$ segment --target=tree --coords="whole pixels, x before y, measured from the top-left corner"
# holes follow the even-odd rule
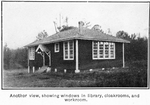
[[[8,44],[5,44],[4,47],[3,51],[4,57],[4,65],[3,65],[5,70],[12,69],[27,68],[27,52],[28,52],[26,48],[11,49],[6,45]]]
[[[7,45],[7,43],[5,43],[4,48],[4,53],[3,51],[4,57],[4,69],[9,69],[10,61],[10,50]]]
[[[116,37],[128,40],[130,40],[130,37],[127,32],[122,31],[118,31],[116,34]]]
[[[61,28],[60,32],[72,29],[75,27],[71,26],[66,26],[64,25],[62,29]]]
[[[66,17],[63,19],[63,17],[61,17],[61,14],[59,15],[59,26],[58,26],[58,23],[56,22],[57,18],[56,18],[56,20],[52,22],[54,23],[55,30],[57,34],[58,32],[61,32],[62,30],[64,31],[64,27],[65,29],[68,29],[68,27],[71,28],[68,26],[68,17]],[[64,21],[63,24],[61,22]],[[63,20],[62,19],[63,19]]]
[[[37,38],[35,39],[40,40],[48,36],[47,32],[44,30],[42,30],[44,31],[37,34],[39,35],[35,37]]]
[[[123,31],[118,31],[116,35],[116,37],[117,37],[131,41],[130,42],[130,44],[125,44],[125,59],[128,61],[132,61],[143,60],[147,60],[147,42],[148,42],[146,37],[140,37],[140,34],[137,35],[135,34],[128,35],[128,33]]]

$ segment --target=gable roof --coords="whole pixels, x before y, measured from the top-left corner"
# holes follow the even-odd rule
[[[68,30],[57,33],[45,38],[44,39],[35,41],[25,46],[26,47],[35,46],[41,44],[45,44],[58,42],[70,40],[75,39],[88,40],[103,41],[117,42],[124,43],[129,43],[131,42],[120,38],[119,38],[112,36],[97,30],[94,30],[86,28],[82,28],[80,32],[79,28],[76,28],[75,26],[75,28]]]
[[[46,46],[40,44],[37,48],[36,51],[37,53],[39,49],[40,50],[43,52],[48,52],[50,50],[46,48],[48,47],[44,47]]]

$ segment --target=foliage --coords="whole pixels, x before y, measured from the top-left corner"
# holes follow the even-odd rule
[[[27,66],[27,49],[25,48],[11,49],[6,46],[8,45],[5,45],[4,48],[4,69],[11,69],[15,68],[13,69],[18,68],[26,68]]]
[[[40,40],[48,36],[47,32],[44,30],[42,30],[44,31],[37,34],[39,35],[35,37],[37,38],[35,39]]]
[[[148,39],[146,37],[142,37],[138,36],[135,34],[128,35],[128,33],[123,31],[118,31],[116,35],[116,37],[122,38],[130,41],[130,44],[125,44],[125,57],[126,61],[132,61],[143,60],[147,60],[148,48],[147,50],[148,43]]]
[[[3,52],[4,57],[3,55],[4,59],[4,67],[5,69],[9,69],[10,62],[9,64],[10,60],[10,58],[11,52],[9,48],[8,49],[7,44],[5,44],[4,49],[4,54]]]
[[[130,37],[127,32],[121,31],[119,31],[115,34],[117,35],[115,36],[120,38],[129,40],[130,38]]]
[[[62,29],[61,28],[60,32],[72,29],[75,27],[71,26],[66,26],[64,25]]]

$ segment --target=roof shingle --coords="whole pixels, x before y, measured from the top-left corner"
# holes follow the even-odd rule
[[[90,40],[105,41],[116,42],[125,43],[129,43],[131,42],[120,38],[119,38],[109,35],[100,31],[90,29],[84,28],[83,27],[81,32],[79,32],[79,28],[76,28],[75,26],[75,28],[68,30],[57,33],[45,38],[41,40],[35,41],[25,46],[26,47],[35,46],[41,44],[45,44],[59,42],[69,40],[75,39]]]

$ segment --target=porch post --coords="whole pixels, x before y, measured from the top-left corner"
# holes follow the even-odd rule
[[[43,54],[43,66],[45,66],[45,56],[44,52],[42,52]]]
[[[28,66],[28,73],[30,73],[30,66]]]
[[[125,66],[125,62],[124,51],[124,43],[122,44],[123,50],[123,69]]]
[[[51,52],[49,52],[49,66],[51,66]]]
[[[28,59],[27,57],[28,61],[28,73],[30,73],[30,69],[29,62],[29,48],[27,49],[28,51]]]
[[[78,51],[78,40],[76,40],[75,44],[76,42],[76,68],[75,73],[79,73],[80,72],[79,68],[79,64]]]

